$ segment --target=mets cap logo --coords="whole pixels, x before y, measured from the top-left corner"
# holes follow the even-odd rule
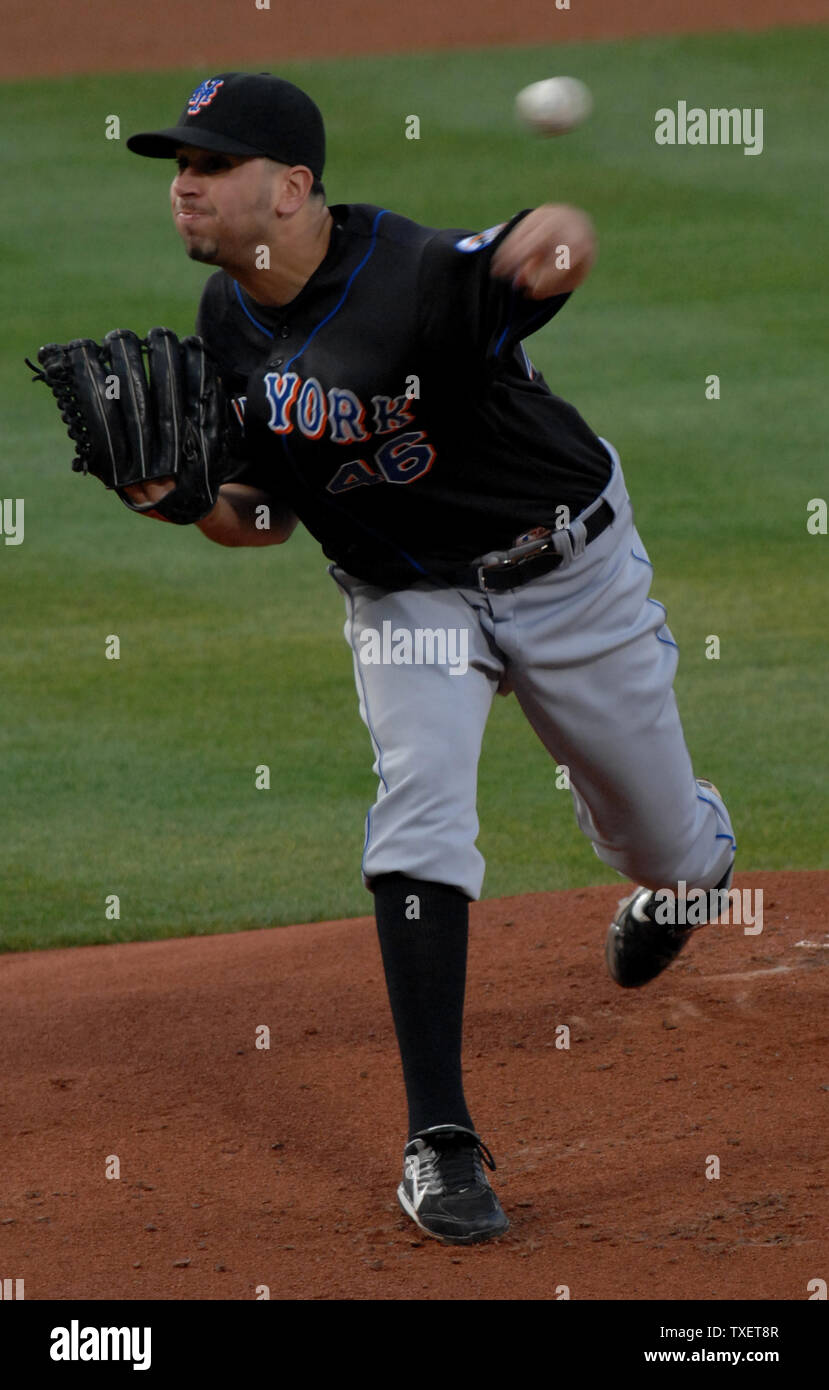
[[[479,250],[491,243],[507,224],[501,223],[478,233],[462,238],[455,243],[455,249],[467,253]]]
[[[223,83],[223,79],[205,79],[194,91],[189,99],[187,107],[187,114],[192,116],[197,114],[204,108],[210,105]]]

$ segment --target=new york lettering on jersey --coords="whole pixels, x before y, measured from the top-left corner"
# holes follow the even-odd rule
[[[425,431],[405,428],[416,424],[412,410],[414,398],[404,393],[398,396],[374,394],[368,408],[352,390],[346,387],[331,387],[326,393],[316,378],[312,377],[303,382],[297,373],[266,372],[264,376],[265,396],[269,407],[268,428],[275,434],[290,435],[297,428],[306,439],[318,440],[325,434],[333,445],[361,445],[378,436],[404,431],[399,437],[382,443],[369,458],[359,457],[340,464],[324,485],[329,493],[342,493],[353,487],[376,484],[380,482],[411,483],[430,469],[435,456],[435,449],[427,440]]]

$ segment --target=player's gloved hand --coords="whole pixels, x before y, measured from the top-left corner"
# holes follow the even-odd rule
[[[45,381],[52,391],[75,446],[74,471],[94,474],[132,510],[153,513],[177,524],[197,523],[214,508],[220,485],[239,472],[241,462],[230,453],[228,406],[217,368],[199,337],[180,339],[167,328],[153,328],[143,340],[127,329],[109,332],[101,344],[89,339],[74,340],[66,345],[49,344],[38,350],[39,369],[27,360],[38,381]]]

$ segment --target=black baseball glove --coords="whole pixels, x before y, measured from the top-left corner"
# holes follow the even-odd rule
[[[233,453],[228,401],[215,363],[199,336],[180,340],[167,328],[152,328],[144,341],[128,329],[109,332],[101,344],[82,338],[64,345],[48,344],[37,352],[40,369],[26,359],[37,379],[51,388],[75,446],[74,471],[94,474],[133,511],[154,512],[179,525],[200,521],[214,506],[220,485],[239,472],[245,463]],[[171,476],[176,485],[160,501],[138,505],[124,492],[126,487]]]

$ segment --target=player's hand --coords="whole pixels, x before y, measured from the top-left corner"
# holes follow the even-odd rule
[[[141,505],[151,502],[156,503],[175,487],[175,479],[170,475],[155,479],[148,479],[141,483],[126,486],[124,490],[135,504]]]
[[[139,484],[126,485],[123,490],[135,506],[146,508],[143,514],[159,520],[168,520],[159,513],[151,509],[150,504],[155,504],[175,488],[175,479],[171,474],[158,478],[148,479]]]
[[[515,288],[529,298],[538,300],[569,292],[583,282],[595,260],[597,247],[595,232],[590,218],[580,209],[564,204],[545,204],[531,211],[506,237],[492,257],[492,274],[500,278],[511,279]]]

